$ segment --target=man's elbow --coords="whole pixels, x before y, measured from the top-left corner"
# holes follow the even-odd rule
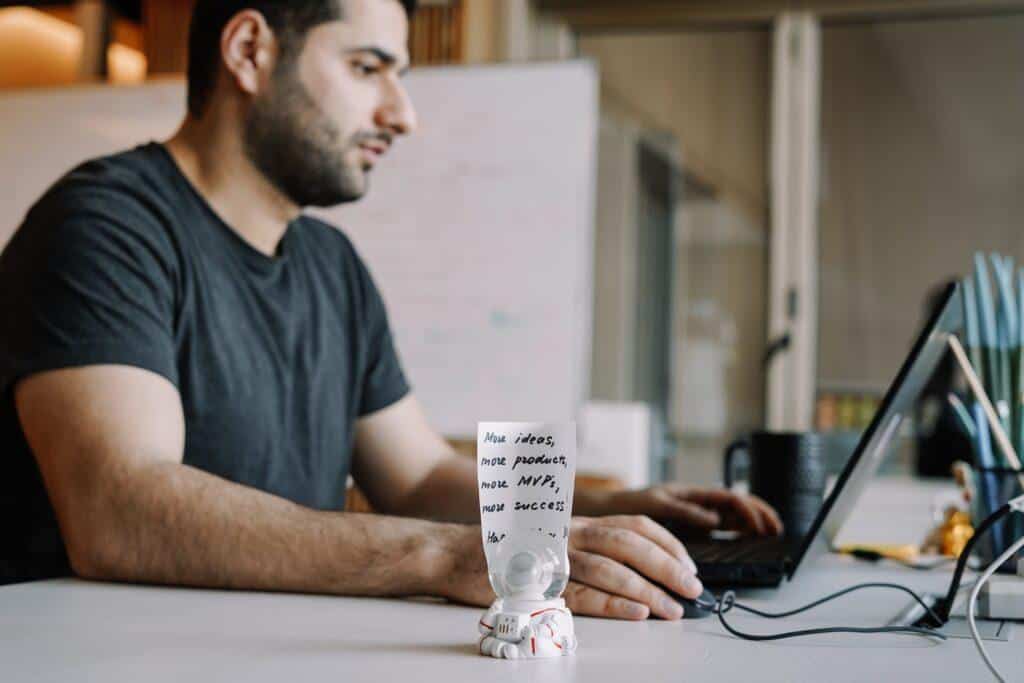
[[[161,517],[154,506],[159,496],[156,492],[173,485],[166,476],[180,469],[179,463],[151,462],[140,466],[95,468],[80,475],[77,481],[51,490],[70,567],[74,574],[83,578],[99,580],[144,580],[144,571],[153,569],[152,554],[159,551],[162,541],[161,525],[155,523]]]
[[[120,535],[108,520],[92,518],[88,523],[79,522],[65,525],[62,532],[69,563],[73,574],[81,578],[95,580],[114,580],[127,577],[128,572],[124,562],[128,554],[124,552],[125,545]]]
[[[105,562],[94,553],[78,549],[73,550],[69,543],[68,548],[68,558],[72,573],[76,576],[83,579],[98,580],[103,580],[108,579],[110,574]]]

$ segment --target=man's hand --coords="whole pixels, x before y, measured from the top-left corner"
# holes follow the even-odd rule
[[[674,483],[667,483],[640,490],[631,490],[599,495],[592,500],[577,501],[577,510],[593,515],[610,514],[644,515],[697,534],[716,529],[735,530],[747,535],[780,535],[784,528],[777,513],[764,500],[752,495],[742,495],[722,488],[696,488]]]
[[[703,589],[695,574],[696,569],[681,543],[665,529],[645,516],[613,516],[598,518],[573,518],[569,554],[571,580],[563,595],[571,611],[581,615],[640,620],[653,615],[668,619],[677,619],[682,616],[683,608],[664,591],[660,585],[691,599],[699,596]],[[479,526],[457,527],[453,525],[448,549],[453,563],[451,570],[442,574],[441,584],[435,587],[438,594],[456,601],[483,606],[489,605],[495,598],[488,579]]]
[[[574,518],[571,530],[569,555],[571,579],[564,596],[571,611],[586,615],[627,619],[645,619],[652,615],[667,619],[679,619],[683,613],[683,607],[665,592],[663,587],[688,598],[697,598],[704,589],[696,575],[696,567],[683,546],[670,532],[646,516],[609,516],[597,518]]]

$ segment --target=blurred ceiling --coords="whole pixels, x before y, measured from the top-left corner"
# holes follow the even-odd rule
[[[1024,0],[633,0],[627,3],[620,0],[535,0],[538,8],[563,14],[582,27],[610,29],[616,27],[663,26],[665,22],[683,24],[698,22],[766,22],[782,10],[810,10],[835,18],[864,18],[901,14],[918,17],[942,14],[975,14],[1024,11]],[[122,17],[137,22],[141,21],[143,0],[107,0],[107,4],[114,8]],[[74,2],[48,0],[22,1],[0,0],[0,6],[26,5],[39,7],[72,5]],[[424,4],[441,4],[434,0],[420,0]]]
[[[124,18],[137,22],[141,21],[141,0],[107,0],[107,4],[114,9],[118,14]],[[39,1],[20,1],[0,0],[0,7],[17,6],[43,7],[62,6],[71,6],[75,2]]]
[[[914,19],[1024,12],[1024,0],[630,0],[535,0],[539,9],[564,17],[577,31],[610,31],[634,29],[670,30],[681,27],[707,25],[745,26],[769,24],[778,13],[785,11],[814,11],[830,22],[852,21],[859,22],[885,18],[901,18]]]
[[[84,41],[82,30],[74,23],[33,8],[22,6],[0,7],[0,89],[12,88],[67,85],[83,81],[81,66]],[[147,59],[141,51],[116,42],[108,46],[106,54],[107,80],[113,83],[138,83],[145,79],[147,71]]]

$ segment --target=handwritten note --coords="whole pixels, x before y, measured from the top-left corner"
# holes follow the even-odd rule
[[[515,530],[536,530],[556,539],[567,539],[571,514],[576,462],[576,423],[496,422],[480,422],[478,426],[478,481],[482,530],[485,549],[500,542]]]

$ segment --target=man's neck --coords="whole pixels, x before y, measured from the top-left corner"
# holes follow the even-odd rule
[[[189,117],[165,144],[181,171],[223,221],[257,250],[269,256],[275,255],[289,222],[302,210],[281,193],[252,163],[244,152],[241,137],[237,130],[211,122],[197,120]]]

